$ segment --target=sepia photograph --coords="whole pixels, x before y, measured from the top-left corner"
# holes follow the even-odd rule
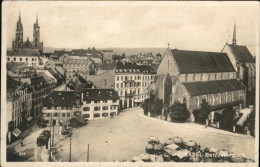
[[[257,166],[259,160],[259,82],[259,2],[140,2],[122,1],[118,2],[78,1],[4,1],[2,6],[1,105],[1,166],[17,166],[18,162],[26,166],[33,166],[38,163],[42,166],[71,164],[75,166],[92,164],[98,166],[105,165],[152,166],[194,165],[228,165]]]

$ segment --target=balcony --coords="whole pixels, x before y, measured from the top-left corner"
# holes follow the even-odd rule
[[[126,96],[124,97],[132,97],[136,95],[133,93],[129,93],[124,95]]]

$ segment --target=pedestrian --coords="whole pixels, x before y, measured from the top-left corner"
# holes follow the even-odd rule
[[[25,146],[23,144],[23,138],[21,141],[21,147]]]

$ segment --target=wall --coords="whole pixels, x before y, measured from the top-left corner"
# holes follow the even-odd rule
[[[7,56],[7,62],[13,62],[11,61],[16,62],[21,62],[28,63],[28,66],[39,66],[39,60],[38,56]],[[26,62],[26,58],[28,59]],[[20,60],[21,58],[22,60],[22,61]],[[16,59],[15,61],[13,60]],[[33,59],[35,60],[32,60]]]
[[[236,60],[234,55],[233,54],[233,53],[227,44],[226,44],[221,52],[223,53],[227,53],[228,56],[230,61],[231,61],[232,64],[236,72],[237,71],[238,71],[236,64]]]
[[[170,50],[171,49],[167,49],[167,50],[157,70],[157,74],[165,74],[169,72],[170,75],[177,76],[179,73],[178,69],[175,62],[174,62],[172,54]],[[169,68],[168,65],[168,61],[169,63]]]

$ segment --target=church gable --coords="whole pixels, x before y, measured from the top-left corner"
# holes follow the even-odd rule
[[[179,74],[179,72],[178,67],[177,67],[175,62],[174,62],[172,54],[170,50],[171,49],[167,49],[167,50],[164,55],[162,60],[157,70],[157,74],[165,74],[169,73],[171,76],[175,76]]]

